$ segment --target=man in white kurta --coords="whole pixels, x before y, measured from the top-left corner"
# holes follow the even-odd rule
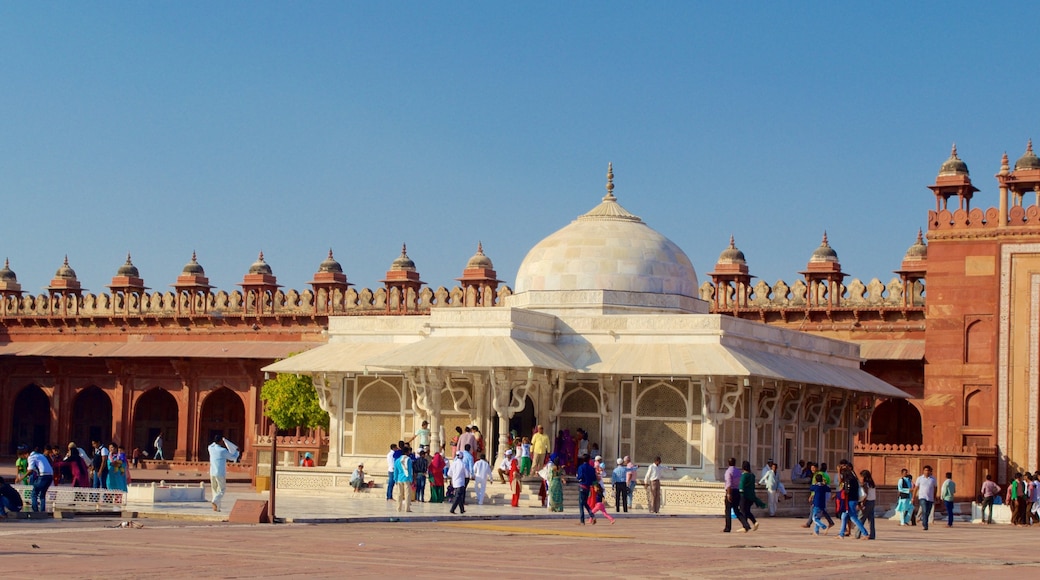
[[[488,483],[492,478],[492,472],[491,467],[484,454],[480,454],[480,459],[474,465],[472,472],[477,503],[478,505],[482,505],[486,494],[486,487]]]
[[[220,511],[221,501],[226,489],[226,465],[228,461],[233,461],[237,460],[240,454],[238,450],[229,451],[225,446],[223,437],[217,436],[208,448],[210,463],[211,486],[213,491],[213,497],[211,504],[214,511]]]

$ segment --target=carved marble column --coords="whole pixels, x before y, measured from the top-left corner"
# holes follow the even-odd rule
[[[312,376],[312,381],[318,398],[319,406],[329,414],[329,448],[326,466],[331,467],[339,467],[341,463],[341,453],[340,448],[342,436],[342,409],[340,405],[343,381],[345,380],[345,375],[338,373],[320,373]]]

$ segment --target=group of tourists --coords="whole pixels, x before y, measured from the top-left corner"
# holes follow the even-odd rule
[[[1011,522],[1013,526],[1031,526],[1040,522],[1040,470],[1035,473],[1017,472],[1008,486],[1004,500],[1011,510]],[[992,513],[993,506],[1000,493],[1000,488],[992,481],[992,477],[988,475],[979,493],[982,500],[982,519],[984,523],[993,524]]]
[[[617,458],[615,468],[608,468],[601,455],[589,455],[599,447],[588,440],[587,432],[579,428],[573,438],[566,429],[557,438],[557,449],[552,453],[551,441],[541,425],[536,426],[530,436],[519,436],[515,431],[510,433],[502,458],[493,466],[488,461],[481,432],[476,426],[457,427],[448,452],[446,447],[431,452],[429,425],[425,420],[413,437],[390,445],[387,455],[387,476],[386,501],[396,501],[396,511],[411,512],[411,502],[450,503],[449,513],[465,513],[468,488],[471,484],[476,504],[483,505],[487,494],[487,486],[496,479],[509,486],[510,505],[518,508],[523,489],[523,478],[538,476],[538,495],[541,505],[552,512],[562,512],[564,508],[564,486],[571,477],[579,487],[579,524],[584,524],[586,512],[591,522],[596,523],[596,512],[613,523],[613,518],[607,511],[608,487],[613,489],[614,513],[628,512],[638,482],[637,473],[639,468],[629,457]],[[642,483],[646,487],[649,511],[659,513],[661,503],[660,473],[663,468],[659,456],[648,468]],[[353,472],[349,483],[356,494],[370,486],[363,462]]]
[[[129,478],[129,472],[126,455],[123,448],[114,443],[104,446],[98,441],[92,441],[93,450],[89,453],[71,442],[67,445],[66,451],[63,455],[56,446],[47,446],[30,449],[22,444],[16,448],[16,474],[13,484],[31,486],[31,509],[35,512],[46,511],[46,493],[52,485],[68,485],[73,487],[114,489],[126,491]]]

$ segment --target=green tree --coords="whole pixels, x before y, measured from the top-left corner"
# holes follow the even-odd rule
[[[313,385],[311,377],[291,374],[278,374],[275,378],[265,381],[262,387],[260,397],[264,404],[264,414],[273,421],[279,429],[290,429],[298,427],[311,428],[321,427],[327,430],[329,426],[329,414],[320,408],[316,391]]]

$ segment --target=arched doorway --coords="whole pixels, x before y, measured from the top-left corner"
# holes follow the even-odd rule
[[[161,388],[153,388],[142,395],[135,404],[133,427],[133,446],[147,452],[152,456],[155,452],[153,445],[155,439],[161,432],[163,436],[163,454],[165,459],[174,459],[178,440],[179,408],[176,399],[167,391]]]
[[[233,442],[241,448],[244,444],[245,422],[245,409],[241,398],[228,388],[222,387],[213,392],[204,400],[200,417],[200,427],[198,445],[198,460],[209,461],[208,446],[216,436],[221,436]]]
[[[111,441],[112,413],[112,405],[109,396],[96,386],[91,386],[79,393],[74,400],[72,414],[71,440],[84,449],[90,449],[90,441],[96,441],[107,443]]]
[[[921,415],[917,408],[904,399],[896,399],[883,402],[876,408],[871,419],[870,436],[870,444],[890,444],[921,445],[923,440]]]
[[[38,447],[42,448],[50,443],[51,408],[49,396],[37,385],[28,385],[17,396],[12,407],[12,432],[10,453],[14,453],[17,446],[23,444],[31,448]]]

